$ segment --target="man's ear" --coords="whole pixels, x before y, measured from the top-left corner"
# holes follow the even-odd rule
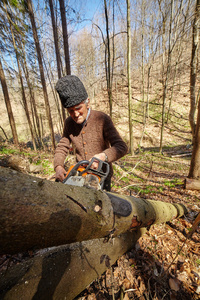
[[[89,97],[87,100],[87,109],[89,109],[90,101]]]

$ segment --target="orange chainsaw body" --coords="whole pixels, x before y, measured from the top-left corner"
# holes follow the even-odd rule
[[[82,166],[79,166],[77,170],[78,174],[77,172],[78,176],[81,172],[81,176],[84,177],[88,175],[86,174],[91,174],[97,177],[100,183],[101,179],[101,177],[96,174],[93,173],[92,170],[86,170],[86,168]],[[67,178],[70,172],[76,165],[71,165],[73,166],[70,166],[65,177],[66,178]]]
[[[83,186],[88,184],[88,178],[92,179],[90,178],[96,179],[101,190],[103,188],[103,184],[106,178],[109,173],[109,164],[106,162],[102,161],[95,157],[93,157],[90,161],[84,160],[79,162],[75,165],[70,166],[68,170],[64,180],[63,181],[64,184]],[[92,166],[93,162],[98,162],[98,168],[93,170]]]

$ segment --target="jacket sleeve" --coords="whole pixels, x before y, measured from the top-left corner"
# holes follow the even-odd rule
[[[108,158],[108,162],[112,162],[117,160],[122,157],[128,152],[128,148],[126,144],[121,137],[118,132],[113,123],[111,119],[108,115],[105,116],[104,127],[104,135],[105,139],[109,142],[110,146],[110,147],[105,150],[104,151]]]

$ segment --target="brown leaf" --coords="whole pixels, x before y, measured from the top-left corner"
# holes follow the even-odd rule
[[[126,293],[123,299],[124,300],[129,300],[130,299],[127,293]]]
[[[188,280],[188,275],[186,271],[185,271],[181,272],[181,273],[177,275],[179,280],[183,282],[187,282]]]
[[[131,288],[131,284],[129,280],[126,278],[123,280],[123,286],[125,290],[127,290]]]
[[[93,293],[89,295],[88,294],[87,300],[96,300],[96,297],[94,293]]]
[[[196,293],[199,294],[200,294],[200,286],[198,286],[196,290]]]
[[[131,284],[132,286],[134,282],[134,277],[131,271],[130,270],[126,270],[126,276],[129,281]]]
[[[172,290],[177,291],[180,289],[180,281],[176,278],[170,278],[169,281],[169,285]]]

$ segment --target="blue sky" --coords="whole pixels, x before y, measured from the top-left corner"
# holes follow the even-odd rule
[[[85,18],[89,19],[93,19],[94,15],[99,11],[101,11],[101,8],[103,4],[103,0],[85,0],[84,2]],[[87,21],[89,22],[84,21],[86,22],[83,22],[83,26],[80,27],[82,27],[86,26],[87,22],[90,26],[91,22]]]
[[[102,0],[87,0],[86,2],[85,0],[86,9],[86,13],[88,17],[88,18],[92,19],[97,10],[100,9],[101,6],[103,2]]]

